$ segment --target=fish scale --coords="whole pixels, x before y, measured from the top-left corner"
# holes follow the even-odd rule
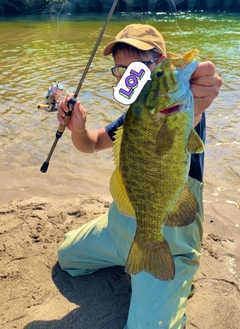
[[[173,226],[183,226],[191,224],[195,219],[198,209],[198,204],[187,183],[190,164],[190,152],[199,153],[203,151],[203,143],[193,128],[194,118],[194,104],[189,82],[190,78],[198,63],[196,59],[197,50],[193,50],[175,61],[167,58],[158,65],[152,74],[151,79],[144,87],[137,99],[128,109],[123,126],[117,130],[114,149],[114,156],[116,168],[110,180],[110,191],[119,211],[131,217],[136,217],[136,233],[128,255],[126,271],[134,275],[142,271],[149,272],[157,278],[163,280],[173,280],[175,273],[175,267],[169,246],[163,235],[163,225]],[[174,63],[181,63],[181,67],[175,67]],[[167,109],[168,115],[160,114]]]

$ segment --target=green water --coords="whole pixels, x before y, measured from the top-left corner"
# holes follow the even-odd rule
[[[42,135],[51,135],[54,128],[54,116],[36,110],[36,104],[43,102],[48,88],[53,80],[57,80],[69,91],[74,92],[102,27],[106,16],[82,16],[76,17],[60,16],[58,20],[54,17],[31,17],[8,21],[0,22],[0,69],[1,79],[0,84],[1,108],[1,143],[9,154],[19,155],[13,147],[12,140],[17,135],[19,142],[19,153],[24,146],[31,153],[34,149],[38,154],[37,158],[33,157],[29,159],[32,164],[39,160],[43,144]],[[129,14],[115,15],[108,26],[80,93],[80,97],[88,112],[90,127],[96,127],[104,125],[118,117],[123,109],[114,100],[112,94],[112,87],[116,83],[109,70],[112,65],[112,58],[102,58],[102,51],[105,44],[113,39],[117,32],[127,24],[133,22],[151,23],[162,33],[166,41],[168,51],[181,53],[197,47],[203,60],[212,60],[224,81],[221,93],[209,112],[209,144],[213,139],[222,145],[220,149],[214,148],[213,152],[225,153],[234,161],[233,155],[238,151],[238,144],[240,140],[239,129],[237,129],[239,114],[239,81],[240,21],[239,17],[234,15],[182,14],[177,16],[163,14],[159,15],[137,14],[133,15]],[[68,151],[66,146],[63,142],[60,150]],[[229,145],[225,151],[224,145],[226,137]],[[3,158],[1,165],[6,165],[9,161],[9,156],[7,162]],[[234,168],[238,178],[240,175],[239,169]],[[31,135],[37,131],[34,135],[34,141]],[[19,165],[14,162],[12,166]],[[233,153],[228,154],[230,149]],[[20,158],[20,162],[25,160]]]
[[[205,179],[206,201],[211,209],[219,213],[221,218],[231,224],[229,230],[239,230],[240,222],[240,86],[240,16],[234,15],[197,13],[193,14],[167,15],[134,14],[128,13],[114,15],[106,31],[79,95],[87,112],[87,125],[92,128],[101,127],[119,117],[125,109],[113,99],[113,87],[116,83],[110,72],[112,58],[102,58],[102,51],[105,44],[113,39],[116,34],[126,25],[133,22],[148,23],[156,27],[162,34],[166,41],[168,51],[182,53],[198,47],[202,60],[210,60],[214,62],[218,72],[223,79],[223,85],[219,96],[207,111],[207,133]],[[57,21],[56,16],[48,17],[31,17],[0,21],[0,146],[2,150],[0,166],[0,171],[6,175],[18,172],[19,168],[31,168],[36,173],[45,159],[53,142],[58,124],[55,114],[37,109],[37,104],[45,101],[44,97],[53,80],[58,80],[69,92],[74,92],[105,20],[106,16],[82,16],[76,17],[60,15]],[[103,152],[90,156],[84,154],[80,155],[72,147],[68,130],[58,144],[51,161],[48,175],[67,166],[68,171],[81,177],[90,177],[98,174],[99,170],[112,170],[113,164],[110,151]],[[104,184],[109,184],[105,178]]]

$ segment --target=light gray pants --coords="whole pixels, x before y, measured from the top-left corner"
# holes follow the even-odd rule
[[[124,329],[179,329],[183,328],[186,322],[185,312],[187,300],[191,287],[193,277],[199,266],[200,251],[202,236],[202,224],[203,216],[202,197],[203,183],[189,177],[190,188],[195,195],[200,207],[199,213],[193,223],[185,227],[178,227],[172,228],[164,226],[164,235],[170,246],[174,260],[176,269],[176,274],[174,280],[170,281],[162,281],[145,272],[140,272],[139,274],[131,276],[132,294],[127,323]],[[136,228],[136,220],[125,216],[120,213],[113,202],[108,212],[100,217],[84,225],[78,229],[68,232],[65,236],[64,241],[58,252],[59,262],[61,268],[73,276],[89,274],[101,268],[118,265],[125,266]]]

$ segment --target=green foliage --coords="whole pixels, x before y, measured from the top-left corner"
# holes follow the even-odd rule
[[[70,4],[70,1],[66,0],[45,0],[46,3],[50,4],[56,2],[54,3],[64,4],[62,3],[66,4]]]

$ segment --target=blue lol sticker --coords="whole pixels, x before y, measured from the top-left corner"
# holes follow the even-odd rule
[[[113,95],[115,99],[122,104],[126,105],[130,105],[136,100],[147,81],[151,79],[151,71],[144,63],[140,62],[132,62],[127,68],[124,74],[114,89]]]

